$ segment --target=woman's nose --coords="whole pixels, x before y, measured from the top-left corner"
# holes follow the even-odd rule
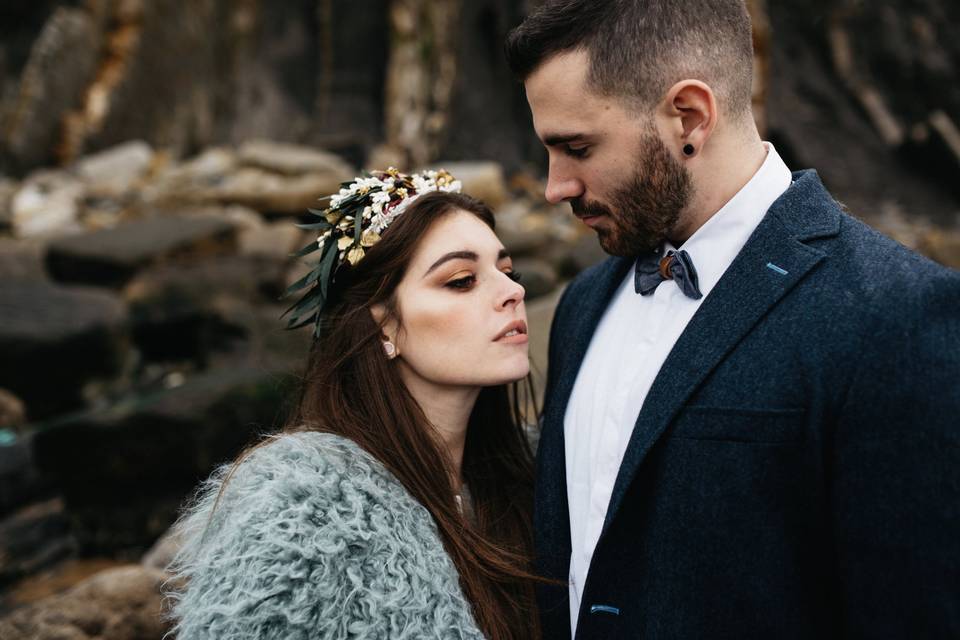
[[[500,298],[498,308],[506,308],[519,305],[524,300],[525,294],[525,290],[523,286],[514,280],[509,278],[504,274],[508,281],[506,288]]]

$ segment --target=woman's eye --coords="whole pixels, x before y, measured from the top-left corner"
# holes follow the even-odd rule
[[[476,280],[475,276],[471,275],[448,282],[445,286],[456,289],[468,289],[473,286]]]
[[[520,282],[522,275],[520,272],[513,270],[504,273],[509,277],[509,278],[515,282]]]

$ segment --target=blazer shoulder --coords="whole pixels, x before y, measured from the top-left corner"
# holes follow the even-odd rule
[[[873,311],[896,318],[922,311],[926,305],[939,299],[946,294],[950,297],[957,294],[960,287],[960,273],[937,263],[906,247],[849,215],[844,214],[837,240],[828,252],[828,256],[836,260],[841,277],[852,287],[855,283]]]

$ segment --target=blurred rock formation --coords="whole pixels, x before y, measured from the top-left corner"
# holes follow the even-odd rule
[[[0,355],[0,638],[161,638],[157,586],[175,541],[165,534],[185,496],[211,469],[283,423],[310,341],[309,331],[283,331],[281,294],[308,266],[288,256],[311,238],[293,225],[320,195],[331,193],[361,167],[444,165],[496,211],[497,229],[526,285],[534,376],[542,390],[550,319],[566,280],[605,257],[594,235],[571,217],[567,205],[551,206],[543,200],[544,153],[532,130],[525,100],[502,60],[502,39],[535,0],[292,0],[277,4],[259,0],[39,0],[0,6]],[[947,265],[960,269],[960,5],[943,0],[868,3],[852,0],[747,0],[755,21],[756,74],[754,108],[757,121],[793,168],[814,166],[848,208],[899,241]],[[116,567],[136,561],[153,545],[141,567]]]

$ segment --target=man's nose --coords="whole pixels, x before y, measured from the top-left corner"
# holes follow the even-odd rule
[[[545,194],[546,200],[552,204],[557,204],[567,200],[579,197],[583,194],[583,185],[579,180],[572,176],[566,176],[560,175],[551,168],[548,178]]]

